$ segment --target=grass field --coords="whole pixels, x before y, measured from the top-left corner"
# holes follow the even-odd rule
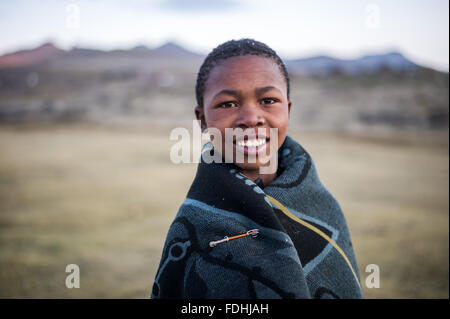
[[[160,259],[162,247],[168,227],[183,200],[195,174],[196,164],[174,165],[169,160],[169,151],[174,142],[169,141],[167,131],[76,126],[42,127],[3,127],[0,132],[0,298],[148,298]],[[358,261],[363,285],[367,276],[364,268],[369,264],[378,264],[381,272],[381,288],[363,289],[366,298],[449,298],[449,158],[448,139],[438,141],[424,137],[419,140],[359,138],[346,136],[301,132],[292,132],[292,136],[307,149],[315,160],[321,180],[339,201],[346,215]],[[66,264],[79,264],[81,272],[81,286],[78,290],[65,288]]]

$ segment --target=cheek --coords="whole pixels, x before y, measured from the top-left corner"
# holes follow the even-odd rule
[[[209,127],[214,127],[220,130],[225,129],[223,128],[228,127],[227,118],[218,112],[210,111],[212,112],[207,112],[205,115],[205,119],[208,126]]]
[[[289,120],[289,116],[287,112],[280,112],[280,113],[273,117],[272,123],[272,127],[277,127],[279,132],[279,135],[285,134],[285,133],[287,130]]]
[[[283,112],[277,115],[272,122],[272,127],[274,127],[278,128],[278,146],[277,144],[278,149],[279,149],[284,141],[287,134],[287,130],[289,118],[288,113]]]

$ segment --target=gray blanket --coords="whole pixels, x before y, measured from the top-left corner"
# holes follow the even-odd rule
[[[169,230],[151,294],[152,298],[362,298],[358,269],[345,219],[339,204],[319,180],[313,161],[307,152],[288,135],[278,153],[279,165],[276,179],[268,186],[253,182],[238,172],[235,164],[200,162],[195,179]]]

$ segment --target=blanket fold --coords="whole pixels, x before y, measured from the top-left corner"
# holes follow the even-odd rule
[[[362,298],[359,273],[344,215],[337,201],[320,182],[313,161],[307,152],[288,135],[278,152],[278,176],[271,184],[265,187],[258,180],[258,185],[240,173],[233,163],[207,163],[200,161],[194,181],[169,230],[152,290],[151,298]],[[244,236],[248,230],[258,229],[258,236]],[[201,152],[215,152],[208,142]],[[226,241],[211,247],[209,242],[221,240],[226,236]],[[242,235],[232,240],[228,239],[238,235]]]

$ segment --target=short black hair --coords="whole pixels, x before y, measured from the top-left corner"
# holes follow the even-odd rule
[[[219,45],[208,54],[201,66],[197,75],[196,88],[195,86],[197,104],[199,107],[203,107],[203,96],[205,88],[205,84],[212,70],[220,61],[236,56],[253,55],[266,57],[271,59],[278,65],[287,85],[287,96],[289,99],[290,83],[289,76],[286,67],[282,60],[275,51],[262,42],[247,38],[244,38],[239,40],[231,40]]]

